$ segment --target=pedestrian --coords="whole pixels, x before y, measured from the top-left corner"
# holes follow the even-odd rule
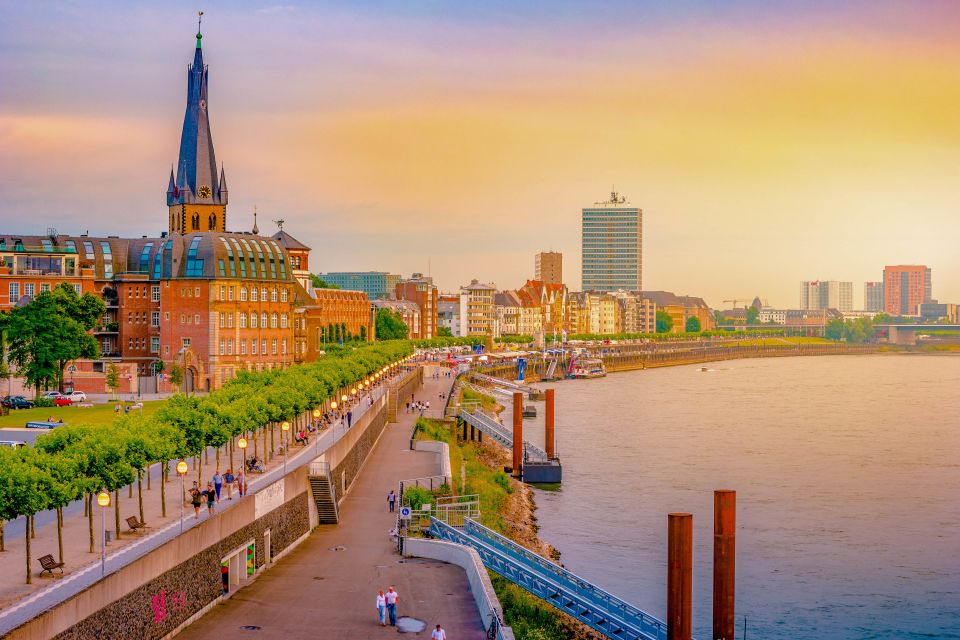
[[[390,490],[387,497],[388,502],[389,512],[394,512],[395,510],[396,495],[394,491]]]
[[[398,599],[398,594],[391,585],[385,595],[386,605],[389,616],[389,622],[391,626],[396,626],[396,610]]]
[[[214,506],[216,498],[216,493],[213,487],[213,483],[208,482],[207,489],[203,492],[206,496],[207,502],[208,513],[212,515],[215,511]]]
[[[224,475],[223,479],[226,485],[228,496],[228,500],[232,500],[232,490],[235,479],[232,473],[232,469],[228,469]]]
[[[447,637],[445,632],[442,628],[440,624],[437,624],[435,629],[432,633],[431,640],[446,640]]]
[[[201,504],[201,494],[199,490],[196,485],[194,481],[194,485],[190,491],[191,497],[191,503],[195,511],[195,518],[199,519],[199,511]]]
[[[376,598],[376,605],[378,616],[380,626],[386,626],[386,601],[384,591],[380,590]]]
[[[216,501],[219,502],[224,479],[217,469],[212,478],[216,499]]]

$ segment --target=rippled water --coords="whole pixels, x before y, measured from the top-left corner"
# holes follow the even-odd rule
[[[712,363],[708,372],[689,366],[614,374],[599,380],[556,383],[558,448],[565,468],[562,490],[536,493],[542,537],[559,547],[566,567],[663,619],[666,606],[666,513],[686,510],[694,513],[694,634],[701,639],[711,637],[712,491],[723,487],[738,490],[737,573],[737,639],[747,620],[747,639],[960,638],[960,356],[878,356],[779,358]],[[538,421],[525,421],[526,439],[542,444],[542,404]]]

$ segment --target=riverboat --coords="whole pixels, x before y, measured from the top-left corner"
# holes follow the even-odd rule
[[[579,379],[597,378],[606,376],[606,371],[602,359],[596,358],[579,358],[572,361],[568,374],[568,378]]]

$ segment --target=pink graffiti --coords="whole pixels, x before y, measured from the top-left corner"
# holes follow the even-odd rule
[[[154,615],[153,622],[156,624],[164,621],[167,617],[168,613],[172,613],[180,611],[186,608],[186,597],[184,591],[169,592],[169,602],[167,590],[161,590],[159,593],[154,595],[152,599],[151,606]]]

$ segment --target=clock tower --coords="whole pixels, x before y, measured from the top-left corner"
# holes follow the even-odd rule
[[[180,144],[179,160],[175,169],[171,168],[167,194],[167,203],[169,211],[169,233],[174,234],[186,234],[196,232],[224,232],[226,228],[226,206],[228,202],[228,192],[223,169],[217,170],[208,112],[208,69],[203,62],[201,43],[202,35],[198,30],[194,60],[188,67],[187,103]]]

